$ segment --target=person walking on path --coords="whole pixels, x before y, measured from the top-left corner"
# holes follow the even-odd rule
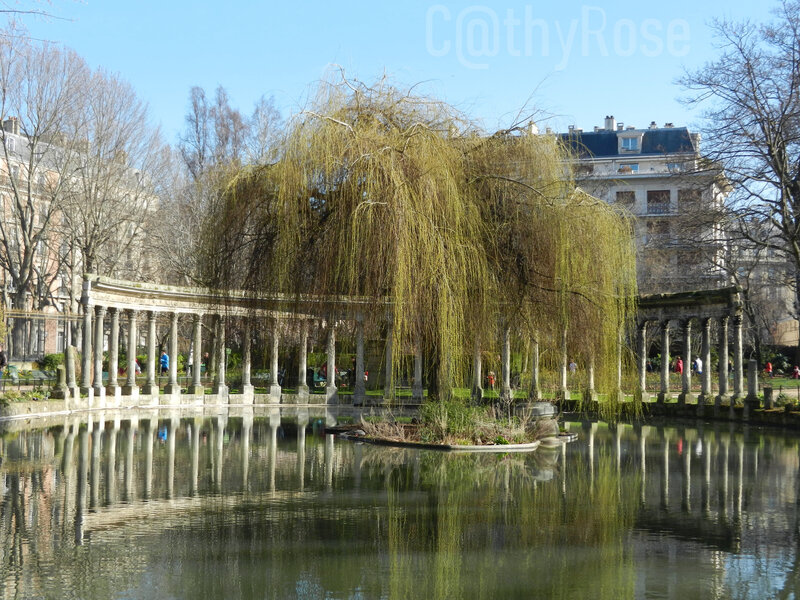
[[[161,372],[162,375],[167,373],[169,369],[169,355],[163,350],[160,358],[160,362]]]

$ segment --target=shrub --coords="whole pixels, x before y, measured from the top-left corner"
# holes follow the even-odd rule
[[[39,366],[41,370],[48,371],[56,371],[58,366],[64,364],[64,357],[63,353],[46,354],[43,359],[39,362]]]

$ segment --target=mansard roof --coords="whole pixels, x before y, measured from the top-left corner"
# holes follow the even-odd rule
[[[568,133],[560,134],[561,139],[566,143],[577,153],[580,158],[600,158],[624,156],[651,156],[673,154],[694,153],[698,151],[687,127],[666,127],[640,130],[603,130],[587,132],[579,130],[573,130]],[[632,153],[628,152],[620,153],[618,143],[618,135],[638,133],[642,134],[641,152]]]

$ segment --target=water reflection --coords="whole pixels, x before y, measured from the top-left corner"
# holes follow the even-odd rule
[[[9,429],[0,437],[0,559],[0,597],[242,598],[246,597],[483,598],[513,597],[672,598],[695,597],[750,598],[797,597],[799,444],[794,436],[721,426],[681,427],[642,425],[570,424],[580,441],[526,455],[452,455],[341,442],[323,430],[331,416],[273,409],[267,413],[225,413],[208,416],[149,413],[93,416],[88,422],[71,417],[56,426]]]

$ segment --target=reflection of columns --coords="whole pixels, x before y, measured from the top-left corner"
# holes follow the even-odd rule
[[[275,492],[276,474],[277,448],[277,430],[280,424],[280,411],[276,409],[270,413],[269,425],[270,429],[269,470],[269,491]]]
[[[729,377],[728,366],[729,361],[728,354],[728,317],[721,317],[719,324],[718,364],[718,377],[719,393],[715,400],[715,406],[717,410],[723,399],[727,399],[728,395],[728,375]]]
[[[385,360],[384,385],[384,400],[389,401],[393,400],[395,390],[393,377],[394,373],[393,368],[393,352],[394,330],[394,319],[393,315],[390,311],[387,315],[386,328]]]
[[[105,390],[103,386],[103,357],[104,335],[104,321],[106,310],[105,306],[95,306],[95,329],[94,352],[94,376],[93,393],[95,398],[99,400],[104,394]]]
[[[697,401],[700,406],[711,402],[711,348],[710,341],[711,321],[708,317],[701,320],[702,331],[701,334],[701,350],[702,372],[700,373],[701,387],[701,394]]]
[[[356,353],[355,376],[353,396],[353,404],[357,406],[366,404],[366,394],[364,376],[365,369],[364,358],[364,329],[363,316],[360,312],[356,318]]]
[[[133,467],[134,459],[134,443],[135,433],[139,422],[135,417],[130,420],[127,432],[126,443],[125,474],[125,493],[124,498],[127,503],[132,503],[135,497]]]
[[[306,431],[306,426],[308,422],[308,414],[306,410],[302,413],[298,413],[297,436],[297,471],[299,491],[304,491],[305,467],[305,453]]]
[[[175,460],[176,434],[179,426],[179,422],[178,418],[174,417],[167,421],[167,440],[168,452],[167,457],[166,498],[170,500],[173,496],[174,490],[175,464]]]
[[[647,326],[647,322],[645,321],[638,324],[637,333],[637,342],[639,374],[639,393],[642,401],[648,401],[649,399],[646,388],[647,362],[647,341],[646,336]]]
[[[215,451],[214,474],[213,478],[216,491],[221,491],[223,486],[222,478],[224,457],[224,433],[227,423],[227,417],[221,415],[214,418],[215,446]]]
[[[190,496],[196,496],[198,492],[199,458],[200,436],[202,421],[200,418],[195,418],[192,424],[191,461],[191,469]],[[199,369],[200,364],[198,360],[194,368]],[[199,359],[199,351],[198,356]]]
[[[704,436],[704,445],[703,449],[704,465],[704,475],[702,491],[701,490],[703,511],[707,516],[710,512],[711,479],[711,464],[712,446],[709,437]]]
[[[670,353],[669,349],[670,343],[670,328],[669,321],[664,321],[661,325],[661,372],[660,391],[658,397],[658,402],[666,402],[670,396],[669,380],[670,372]]]
[[[325,464],[325,482],[326,490],[331,491],[333,488],[334,444],[334,434],[325,434],[324,462]]]
[[[640,501],[643,507],[646,503],[646,437],[650,430],[650,426],[640,426],[639,431],[640,453],[640,466],[641,484]]]
[[[252,434],[253,419],[252,412],[251,412],[243,417],[241,446],[242,450],[242,491],[244,492],[248,491],[249,465],[250,445]]]
[[[297,402],[300,404],[307,404],[309,400],[309,389],[307,381],[307,375],[308,321],[303,319],[300,326],[299,342],[298,371],[298,385]],[[359,379],[361,379],[361,400],[363,403],[363,323],[361,326],[361,360],[362,374],[359,378],[358,371],[358,349],[357,352],[357,358],[356,381],[354,395],[358,397],[359,383]]]
[[[179,316],[177,312],[171,313],[170,327],[169,358],[169,382],[165,388],[165,394],[180,394],[181,388],[177,379],[178,355],[178,332]]]
[[[89,435],[86,427],[81,426],[79,430],[79,451],[77,475],[75,521],[75,541],[76,545],[83,545],[83,535],[86,507],[86,499],[88,483],[89,441]]]
[[[80,389],[76,380],[76,357],[75,359],[76,350],[69,339],[65,350],[65,360],[66,382],[67,387],[72,398],[80,398]],[[69,336],[71,330],[71,326],[67,326],[67,335]]]
[[[723,454],[722,459],[723,465],[723,469],[722,473],[723,477],[722,486],[719,492],[719,512],[723,515],[727,514],[728,485],[729,483],[729,458],[730,436],[726,435],[723,439]]]
[[[106,430],[107,444],[106,481],[106,506],[110,506],[114,504],[116,500],[116,452],[117,438],[120,426],[119,417],[113,421],[112,428]]]
[[[94,509],[98,507],[100,496],[100,457],[102,433],[104,423],[101,421],[95,421],[91,423],[92,429],[91,469],[90,500],[90,508]]]
[[[254,388],[251,381],[252,355],[251,346],[252,346],[251,337],[251,319],[245,316],[243,328],[243,348],[242,371],[242,393],[247,404],[252,403],[253,400]]]
[[[588,445],[590,478],[592,494],[594,491],[594,486],[593,488],[595,473],[595,460],[594,456],[595,452],[595,438],[598,424],[595,422],[589,424],[589,440]]]
[[[480,340],[476,334],[474,346],[473,365],[472,399],[477,402],[481,401],[483,397],[482,378],[482,357],[481,353]]]
[[[149,395],[158,395],[159,389],[156,383],[156,315],[155,311],[147,311],[148,328],[147,339],[147,359],[146,382],[142,389],[142,394]]]
[[[227,358],[225,338],[225,327],[226,325],[224,317],[219,316],[217,323],[218,328],[217,345],[217,367],[215,371],[212,392],[221,398],[227,398],[228,392],[228,387],[226,384],[226,374]]]
[[[115,398],[120,394],[121,390],[118,379],[119,365],[119,308],[110,308],[111,321],[109,339],[109,363],[108,372],[109,374],[108,385],[106,389],[106,395]]]
[[[685,512],[689,512],[691,508],[691,443],[683,437],[685,442],[684,446],[683,465],[682,469],[683,473],[683,495],[682,508]]]
[[[679,397],[679,404],[685,404],[693,399],[691,391],[691,366],[692,362],[691,331],[691,318],[687,318],[683,324],[683,362],[682,385],[682,391]]]
[[[561,346],[560,379],[558,397],[565,400],[570,399],[570,394],[568,388],[567,378],[568,368],[567,339],[567,330],[566,327],[562,329]]]
[[[733,407],[734,401],[744,397],[743,386],[743,347],[742,334],[743,320],[741,315],[735,315],[733,321],[734,325],[733,338],[734,366],[733,396],[731,402],[731,407]]]
[[[669,449],[670,451],[669,442],[669,437],[666,431],[664,431],[663,450],[663,475],[661,489],[661,505],[663,510],[668,510],[669,506]]]
[[[199,314],[193,314],[193,356],[192,379],[192,383],[188,390],[188,394],[202,395],[204,391],[201,382],[201,369],[203,360],[202,345],[202,316]]]
[[[422,367],[423,357],[420,336],[418,335],[415,342],[414,365],[414,377],[412,385],[412,400],[419,403],[423,401]]]
[[[531,344],[531,384],[529,396],[529,401],[538,401],[540,397],[539,380],[539,344],[538,335],[534,335]]]
[[[736,440],[738,451],[738,461],[737,468],[738,466],[737,479],[737,490],[736,501],[734,509],[734,516],[740,518],[742,513],[743,493],[743,482],[744,460],[744,442],[740,435]]]
[[[335,381],[336,367],[335,332],[335,324],[332,317],[329,317],[327,327],[327,363],[326,386],[326,403],[334,404],[338,402],[338,392]]]
[[[153,471],[153,449],[154,437],[153,433],[154,426],[157,422],[153,419],[146,419],[144,423],[143,442],[145,446],[145,486],[143,496],[144,499],[150,499],[152,493]]]
[[[83,324],[82,347],[82,365],[80,394],[89,394],[92,389],[92,338],[91,334],[92,328],[92,317],[93,311],[87,303],[83,303]]]
[[[275,403],[280,403],[282,390],[279,381],[279,375],[278,371],[279,367],[279,339],[280,341],[278,320],[274,319],[272,323],[272,337],[271,356],[270,379],[270,400]]]

